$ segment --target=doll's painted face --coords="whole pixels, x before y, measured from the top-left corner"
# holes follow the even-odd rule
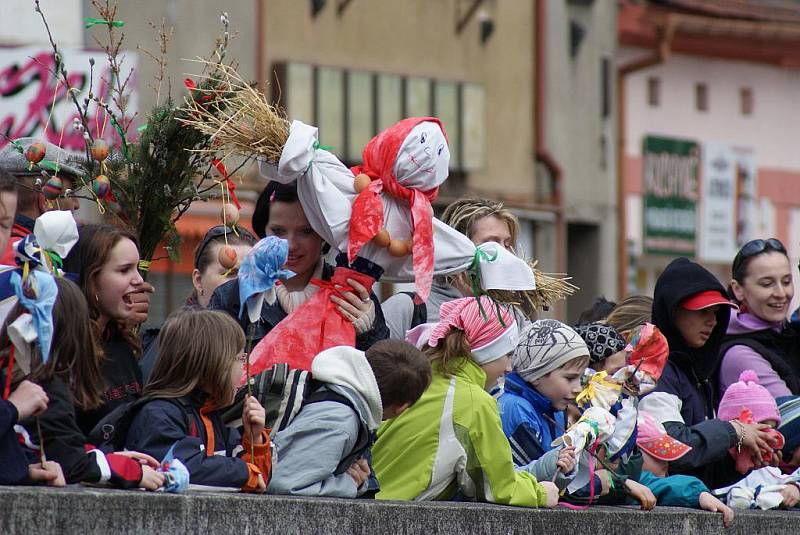
[[[398,182],[404,186],[425,191],[438,186],[445,181],[449,172],[450,153],[445,136],[441,128],[435,123],[425,121],[414,127],[405,139],[398,153],[394,171]]]

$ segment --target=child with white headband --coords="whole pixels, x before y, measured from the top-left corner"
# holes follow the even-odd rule
[[[439,323],[421,325],[409,333],[409,340],[425,351],[433,360],[433,378],[430,386],[418,401],[401,415],[384,423],[378,430],[378,437],[373,449],[373,467],[382,486],[377,499],[410,500],[443,500],[460,499],[529,507],[553,507],[557,503],[558,491],[554,484],[547,482],[540,483],[528,472],[515,470],[510,446],[503,432],[495,401],[488,392],[510,368],[510,355],[517,345],[518,331],[513,315],[508,309],[498,307],[486,296],[479,299],[471,297],[455,300],[442,304]]]

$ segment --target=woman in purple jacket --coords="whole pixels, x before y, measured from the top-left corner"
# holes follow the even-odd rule
[[[797,334],[787,326],[787,318],[794,291],[790,262],[785,247],[778,239],[752,240],[742,247],[733,261],[730,290],[740,307],[740,311],[732,311],[727,333],[720,348],[721,362],[719,373],[719,395],[721,396],[730,385],[737,381],[741,372],[747,369],[755,370],[761,383],[775,398],[800,394],[800,356],[795,351]]]

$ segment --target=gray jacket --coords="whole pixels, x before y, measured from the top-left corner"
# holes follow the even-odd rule
[[[364,426],[370,432],[376,430],[382,419],[383,410],[377,383],[363,352],[351,347],[336,347],[324,351],[314,358],[311,371],[314,379],[323,383],[322,389],[328,389],[348,399],[356,410],[340,402],[334,401],[321,401],[305,405],[287,427],[272,437],[274,446],[272,476],[267,492],[274,494],[355,498],[367,490],[367,485],[357,487],[352,477],[346,473],[334,475],[341,462],[352,453],[358,440],[360,427]]]

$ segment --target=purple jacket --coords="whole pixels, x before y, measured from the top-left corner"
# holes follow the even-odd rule
[[[724,353],[720,368],[719,379],[720,398],[728,387],[739,380],[739,376],[744,370],[751,369],[757,373],[760,384],[766,388],[774,398],[793,395],[791,391],[785,382],[773,368],[769,361],[752,348],[742,345],[735,345]],[[727,331],[727,335],[738,335],[771,329],[778,333],[782,331],[783,322],[774,323],[768,322],[750,313],[742,313],[732,310],[730,322]]]

